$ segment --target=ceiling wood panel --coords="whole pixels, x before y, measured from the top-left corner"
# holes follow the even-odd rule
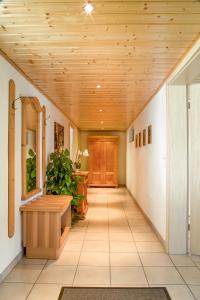
[[[95,12],[90,16],[86,16],[82,9],[84,1],[74,0],[41,0],[2,0],[0,4],[0,48],[32,81],[36,86],[40,88],[80,129],[125,130],[145,106],[175,66],[199,36],[200,28],[200,1],[162,0],[145,1],[139,0],[122,1],[118,0],[94,0]],[[97,83],[101,85],[101,89],[96,88]],[[103,112],[98,111],[103,108]]]

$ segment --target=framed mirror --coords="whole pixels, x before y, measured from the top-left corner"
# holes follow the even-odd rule
[[[25,200],[38,193],[41,191],[40,186],[40,120],[42,109],[40,105],[39,100],[35,97],[21,97],[22,105],[22,200]]]

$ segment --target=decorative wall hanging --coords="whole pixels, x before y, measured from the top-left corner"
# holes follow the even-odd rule
[[[8,235],[11,239],[14,235],[15,229],[15,217],[14,219],[15,211],[15,107],[13,107],[13,102],[15,99],[15,84],[13,80],[10,80],[9,83],[9,123],[8,144]]]
[[[146,144],[146,129],[144,129],[143,132],[143,146],[147,145]]]
[[[151,144],[152,142],[152,125],[149,125],[148,128],[148,144]]]
[[[135,146],[137,149],[138,145],[138,133],[135,137]]]
[[[140,131],[139,136],[139,147],[142,147],[142,135]]]
[[[55,152],[59,152],[59,153],[63,151],[64,147],[64,127],[61,125],[55,122],[54,123],[54,150]]]

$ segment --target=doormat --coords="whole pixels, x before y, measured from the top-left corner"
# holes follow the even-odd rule
[[[120,288],[109,288],[77,287],[62,287],[58,300],[171,300],[166,288],[164,287],[152,287]]]

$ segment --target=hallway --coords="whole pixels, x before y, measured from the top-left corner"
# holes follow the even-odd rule
[[[194,257],[191,259],[185,256],[168,256],[141,212],[125,188],[114,189],[96,188],[90,188],[88,197],[89,203],[89,208],[86,219],[80,222],[71,229],[68,240],[60,257],[57,261],[35,260],[22,259],[0,286],[0,300],[14,299],[24,300],[22,299],[35,300],[39,299],[48,300],[56,300],[62,286],[129,286],[145,286],[162,285],[167,286],[169,292],[172,300],[186,300],[195,299],[190,290],[196,295],[196,299],[200,299],[200,259]]]

